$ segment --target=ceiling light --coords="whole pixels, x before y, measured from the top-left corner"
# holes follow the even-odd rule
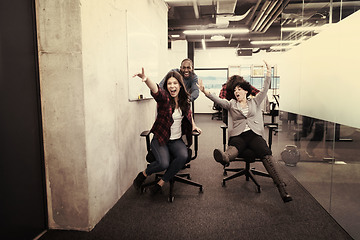
[[[271,45],[272,44],[291,44],[296,43],[301,41],[299,40],[294,41],[296,40],[269,40],[267,41],[251,41],[250,43],[254,45],[258,45],[267,44]]]
[[[214,29],[196,30],[185,30],[183,33],[187,35],[208,35],[225,34],[240,34],[249,33],[249,31],[248,29],[240,28],[231,28],[229,29]]]
[[[176,38],[180,37],[180,35],[178,34],[172,34],[171,37]]]
[[[202,39],[202,44],[203,50],[207,50],[206,49],[205,39]]]
[[[294,47],[294,45],[281,45],[277,46],[271,46],[270,49],[275,50],[277,50],[290,49]]]
[[[211,38],[211,40],[220,41],[220,40],[224,40],[226,38],[222,35],[213,35]]]

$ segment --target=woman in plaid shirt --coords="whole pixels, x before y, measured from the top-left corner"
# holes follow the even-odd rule
[[[190,105],[190,96],[185,87],[182,76],[177,71],[171,71],[166,75],[164,84],[162,89],[153,81],[148,78],[144,73],[143,67],[142,72],[134,75],[140,77],[150,89],[152,95],[157,103],[157,116],[151,130],[154,136],[151,142],[151,150],[157,160],[149,164],[145,170],[139,173],[133,182],[134,188],[139,189],[147,177],[152,174],[166,170],[164,175],[159,182],[150,188],[150,192],[154,194],[160,191],[165,182],[168,182],[185,164],[188,159],[188,152],[187,147],[182,138],[183,134],[186,136],[188,144],[191,145],[192,141],[192,131],[201,132],[201,129],[196,126],[193,120]],[[172,155],[172,161],[169,160]]]

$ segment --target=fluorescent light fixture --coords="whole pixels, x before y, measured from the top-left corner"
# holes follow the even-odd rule
[[[180,37],[180,35],[178,34],[174,34],[172,35],[171,36],[171,37],[176,38]]]
[[[254,45],[269,44],[269,45],[273,44],[277,45],[275,44],[292,44],[300,42],[301,40],[273,40],[265,40],[263,41],[251,41],[250,43]]]
[[[206,49],[205,39],[202,39],[202,44],[203,50],[207,50]]]
[[[281,45],[277,46],[271,46],[270,49],[275,50],[277,50],[290,49],[294,47],[294,45]]]
[[[320,26],[314,26],[298,27],[282,27],[281,30],[283,32],[288,32],[297,31],[301,32],[310,31],[316,31],[323,30],[329,25],[327,24]]]
[[[213,35],[211,38],[211,40],[218,41],[224,40],[226,38],[222,35]]]
[[[209,35],[226,34],[240,34],[249,33],[249,31],[248,29],[240,28],[231,28],[229,29],[214,29],[196,30],[185,30],[183,33],[187,35]]]

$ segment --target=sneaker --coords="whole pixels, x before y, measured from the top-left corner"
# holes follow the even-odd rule
[[[161,192],[162,188],[159,184],[156,184],[150,187],[149,188],[151,195],[155,195],[160,192]]]
[[[133,182],[133,186],[138,190],[139,190],[141,186],[144,182],[146,179],[146,178],[142,172],[140,172],[134,180]]]

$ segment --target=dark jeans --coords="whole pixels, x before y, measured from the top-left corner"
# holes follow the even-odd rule
[[[240,154],[246,149],[251,149],[258,157],[262,158],[267,155],[272,155],[272,151],[271,150],[268,146],[266,142],[262,137],[262,136],[258,135],[251,130],[244,132],[237,136],[230,137],[229,142],[229,146],[233,146],[236,147]]]
[[[169,140],[166,145],[161,146],[158,141],[156,137],[154,137],[151,142],[151,148],[152,152],[155,157],[156,161],[150,163],[145,171],[148,176],[154,173],[160,172],[166,170],[165,174],[162,178],[163,181],[167,182],[176,174],[180,171],[187,161],[188,157],[188,151],[186,146],[182,139],[173,140]]]

